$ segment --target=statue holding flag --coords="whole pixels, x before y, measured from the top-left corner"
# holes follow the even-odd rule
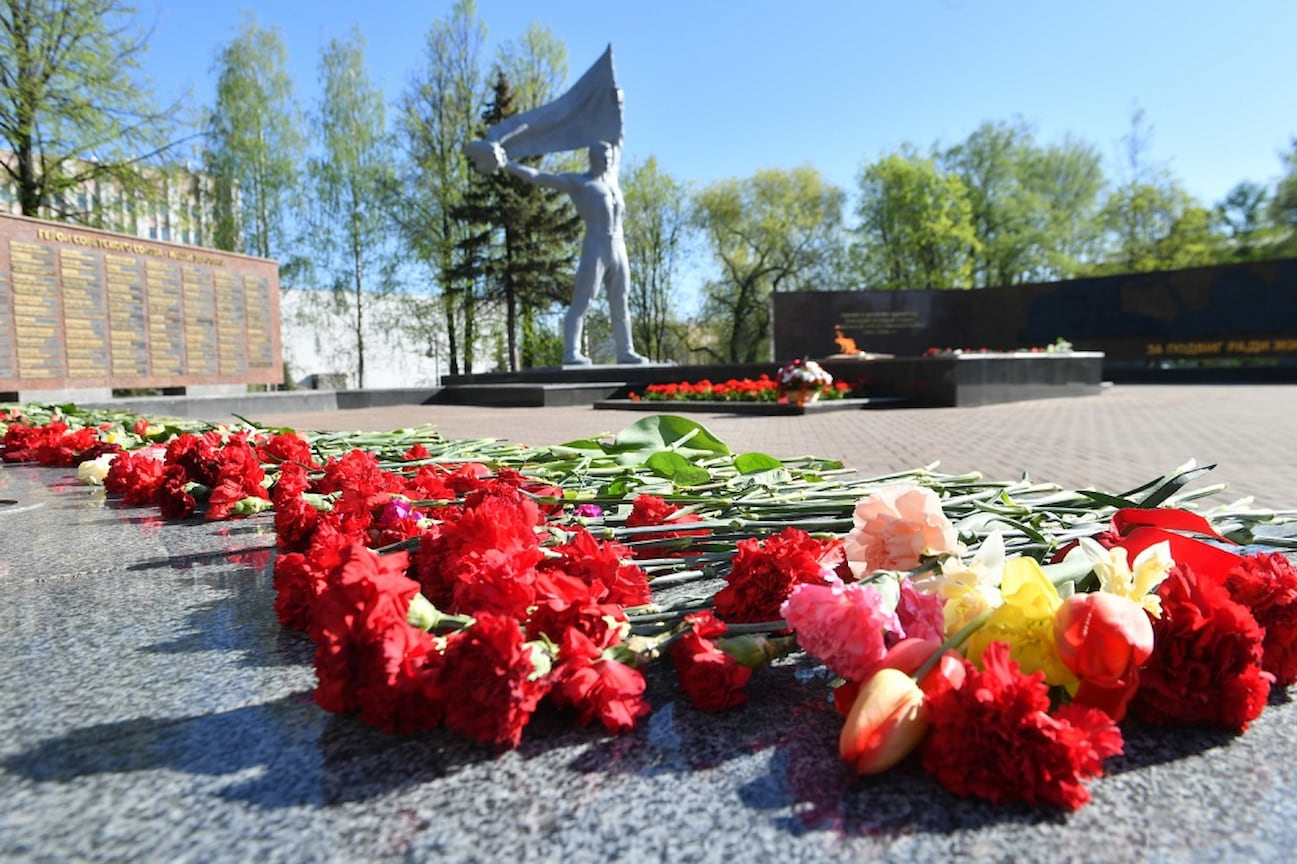
[[[489,128],[484,139],[467,142],[463,149],[480,172],[489,173],[502,167],[526,181],[568,194],[584,223],[584,235],[572,299],[564,321],[564,365],[588,365],[592,361],[580,352],[586,314],[600,286],[607,286],[617,364],[640,364],[650,362],[633,350],[629,305],[629,267],[623,233],[625,204],[617,178],[623,141],[622,94],[616,83],[610,46],[599,59],[564,95],[546,105],[512,116]],[[514,162],[520,158],[588,147],[590,169],[583,173],[548,173]]]

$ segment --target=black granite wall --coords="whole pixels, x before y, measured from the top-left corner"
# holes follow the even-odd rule
[[[775,353],[777,358],[826,357],[842,350],[837,338],[852,339],[860,350],[911,356],[936,348],[1009,350],[1045,346],[1063,337],[1079,350],[1104,351],[1109,363],[1142,365],[1163,359],[1275,356],[1297,358],[1297,257],[1261,262],[960,291],[846,292],[793,292],[774,296]]]

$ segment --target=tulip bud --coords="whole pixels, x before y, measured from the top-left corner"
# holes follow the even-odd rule
[[[1062,603],[1055,616],[1055,641],[1061,661],[1081,680],[1074,697],[1075,702],[1104,710],[1116,722],[1124,717],[1127,705],[1137,689],[1139,667],[1152,653],[1154,637],[1152,626],[1144,607],[1125,597],[1104,592],[1096,592],[1071,596]]]
[[[1122,680],[1150,656],[1153,646],[1153,630],[1147,614],[1142,606],[1125,597],[1103,592],[1096,592],[1070,596],[1055,614],[1055,639],[1060,659],[1079,678],[1103,685],[1112,685]]]
[[[716,639],[716,646],[738,661],[741,665],[755,669],[767,665],[772,661],[789,653],[797,647],[794,637],[769,637],[758,634],[743,634],[735,636]]]
[[[927,721],[922,712],[924,695],[912,677],[896,669],[882,668],[861,688],[843,726],[839,741],[841,758],[854,765],[859,774],[876,774],[890,769],[914,749],[926,733]]]
[[[886,654],[881,665],[885,667],[897,669],[913,676],[917,671],[931,660],[933,654],[941,651],[942,645],[938,641],[915,638],[907,638],[896,643]],[[958,690],[964,682],[965,670],[961,656],[958,652],[948,649],[917,684],[925,694],[931,694],[933,688],[940,684]]]
[[[234,504],[230,509],[230,515],[235,516],[248,516],[263,512],[272,508],[273,504],[269,500],[253,496],[249,496],[241,499]]]

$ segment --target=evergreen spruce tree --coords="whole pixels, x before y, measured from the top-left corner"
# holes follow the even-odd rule
[[[522,357],[529,361],[548,360],[548,352],[529,342],[547,342],[534,324],[537,316],[557,303],[570,303],[575,245],[582,223],[566,197],[555,191],[528,184],[501,170],[489,176],[472,179],[463,203],[452,212],[471,227],[458,246],[461,258],[452,275],[468,291],[483,288],[483,298],[504,306],[506,354],[510,371],[518,371]],[[497,73],[492,99],[482,117],[488,127],[518,112],[507,76],[501,71]],[[525,164],[538,164],[537,160],[523,160]],[[470,338],[466,319],[465,340]]]

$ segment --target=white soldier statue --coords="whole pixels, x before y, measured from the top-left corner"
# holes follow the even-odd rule
[[[607,287],[616,358],[618,364],[643,364],[649,361],[634,351],[629,306],[629,267],[623,233],[625,205],[617,177],[622,147],[622,93],[616,85],[610,47],[566,94],[544,106],[513,116],[489,128],[485,139],[466,143],[464,149],[479,170],[487,174],[502,167],[523,180],[568,194],[584,224],[584,236],[572,299],[564,321],[564,365],[588,365],[592,361],[581,353],[585,317],[600,286]],[[518,163],[517,158],[588,147],[589,171],[582,173],[549,173]]]

